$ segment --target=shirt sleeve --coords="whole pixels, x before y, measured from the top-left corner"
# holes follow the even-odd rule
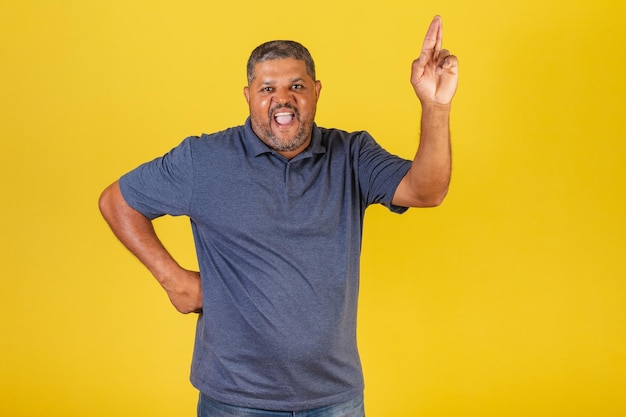
[[[402,179],[408,171],[412,162],[392,154],[384,149],[366,132],[362,132],[359,142],[359,183],[364,201],[366,205],[374,204],[378,203],[383,205],[393,212],[398,213],[404,213],[408,208],[391,204],[392,199],[399,184]]]
[[[178,146],[163,156],[141,165],[120,178],[120,187],[123,197],[129,205],[150,219],[156,218],[167,214],[175,216],[188,214],[193,188],[193,166],[191,144],[194,137],[189,137]]]

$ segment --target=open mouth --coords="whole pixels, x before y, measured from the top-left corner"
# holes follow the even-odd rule
[[[291,124],[295,118],[295,114],[291,112],[278,112],[273,115],[273,117],[276,123],[280,126],[286,126]]]

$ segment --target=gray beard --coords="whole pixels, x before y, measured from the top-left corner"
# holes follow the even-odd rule
[[[265,127],[253,119],[251,120],[253,129],[259,138],[269,147],[273,150],[279,152],[287,152],[296,150],[306,142],[312,133],[312,123],[310,126],[306,123],[301,123],[301,124],[295,136],[286,142],[280,140],[274,133],[269,126]]]

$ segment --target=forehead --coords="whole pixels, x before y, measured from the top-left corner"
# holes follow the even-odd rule
[[[312,77],[307,73],[306,65],[304,61],[291,58],[282,58],[263,61],[258,63],[254,66],[254,78],[251,82],[259,82],[263,83],[273,81],[277,81],[287,79],[291,80],[293,79],[312,80]]]

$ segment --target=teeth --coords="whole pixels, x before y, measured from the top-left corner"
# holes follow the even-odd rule
[[[275,113],[274,117],[277,123],[282,124],[286,124],[290,123],[293,119],[294,117],[293,113],[286,112],[282,112],[280,113]]]

